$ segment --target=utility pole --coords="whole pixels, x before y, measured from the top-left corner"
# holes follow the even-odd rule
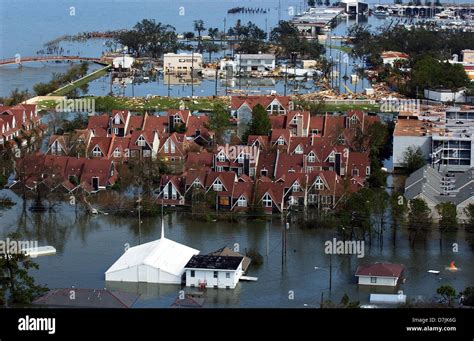
[[[170,97],[170,89],[171,91],[170,82],[170,68],[171,64],[169,62],[167,70],[168,82],[168,97]]]
[[[194,97],[194,47],[192,50],[192,58],[191,75],[191,97]]]
[[[330,253],[329,256],[330,260],[329,269],[329,290],[331,293],[332,287],[332,253]]]
[[[286,63],[285,81],[284,86],[284,96],[288,95],[287,94],[287,88],[288,72],[288,63]]]
[[[218,88],[218,68],[216,64],[215,80],[215,96],[217,96]]]
[[[269,253],[269,225],[267,221],[266,228],[266,233],[267,231],[266,239],[266,255],[268,259]]]
[[[141,193],[139,193],[139,197],[137,201],[138,205],[138,209],[139,231],[139,246],[141,243],[141,203],[142,199],[141,197]]]
[[[341,89],[341,52],[339,52],[339,75],[338,73],[339,79],[339,84],[338,89],[340,93]]]

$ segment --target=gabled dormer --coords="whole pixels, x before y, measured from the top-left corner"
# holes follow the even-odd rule
[[[327,187],[325,182],[324,181],[321,177],[322,176],[317,176],[313,184],[315,189],[318,190],[323,190]]]

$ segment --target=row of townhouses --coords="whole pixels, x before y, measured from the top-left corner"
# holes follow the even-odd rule
[[[334,207],[345,194],[362,188],[370,174],[370,166],[368,142],[361,138],[370,126],[380,118],[358,111],[351,111],[344,115],[331,115],[311,116],[308,111],[294,109],[288,97],[278,96],[250,96],[232,99],[231,112],[237,100],[241,103],[238,110],[260,104],[268,110],[272,129],[268,135],[250,135],[246,144],[237,142],[230,145],[217,145],[213,143],[214,133],[208,129],[208,117],[204,115],[195,115],[184,109],[167,111],[165,115],[132,115],[129,111],[115,110],[111,113],[90,117],[87,128],[67,135],[52,135],[46,155],[35,155],[42,160],[31,161],[36,167],[22,167],[29,171],[19,177],[18,181],[28,181],[29,186],[39,181],[71,191],[80,186],[92,192],[112,186],[117,178],[116,164],[136,158],[158,158],[171,165],[180,162],[181,168],[172,168],[173,174],[164,174],[155,193],[158,201],[170,206],[191,206],[196,193],[200,193],[215,200],[217,209],[237,211],[260,207],[269,212],[280,212],[293,207]]]
[[[34,138],[32,132],[38,129],[37,133],[41,133],[41,120],[36,105],[26,104],[19,104],[14,106],[0,106],[0,146],[11,146],[9,147],[25,146],[27,142],[26,138],[29,134],[33,140]],[[20,146],[15,140],[19,141]]]

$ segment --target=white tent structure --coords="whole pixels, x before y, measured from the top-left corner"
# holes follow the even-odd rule
[[[138,282],[172,284],[181,284],[182,276],[184,272],[184,267],[193,255],[198,255],[200,251],[175,242],[164,237],[164,227],[162,224],[162,230],[160,239],[130,248],[105,272],[106,281]]]

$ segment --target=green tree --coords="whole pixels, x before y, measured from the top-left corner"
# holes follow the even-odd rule
[[[258,104],[252,109],[252,119],[250,120],[248,128],[244,134],[242,138],[245,143],[247,140],[249,135],[268,135],[271,128],[271,123],[267,112],[263,106]]]
[[[214,40],[218,37],[219,33],[219,29],[217,28],[212,28],[212,27],[208,29],[208,35],[212,38],[210,39]]]
[[[21,252],[10,253],[7,247],[5,250],[1,250],[0,257],[0,305],[7,306],[14,304],[30,304],[34,299],[48,291],[46,287],[36,284],[33,277],[29,276],[29,269],[38,269],[39,267],[36,263],[32,261],[30,257]],[[14,241],[20,241],[22,236],[18,233],[13,233],[8,235],[9,240]]]
[[[285,57],[286,58],[290,58],[292,52],[296,52],[301,58],[310,58],[317,59],[323,54],[325,50],[323,45],[319,43],[317,39],[313,39],[309,40],[302,37],[298,29],[289,21],[280,21],[277,27],[272,30],[270,34],[270,39],[272,43],[278,47],[277,54]]]
[[[202,41],[202,32],[206,30],[203,20],[194,20],[193,24],[194,28],[194,31],[197,32],[198,36],[198,49],[200,52],[201,53],[203,52]]]
[[[465,306],[469,306],[473,307],[474,305],[474,287],[466,287],[464,291],[460,293],[462,296],[462,304]]]
[[[464,212],[466,216],[466,221],[464,225],[466,233],[466,239],[472,250],[473,249],[474,251],[474,204],[471,203],[464,208]]]
[[[396,244],[397,234],[397,229],[404,224],[406,220],[407,210],[408,209],[407,205],[407,201],[401,193],[394,191],[390,197],[390,208],[393,225],[392,223],[392,241],[394,245]]]
[[[175,52],[184,46],[177,41],[177,35],[173,26],[160,23],[152,19],[145,19],[135,25],[132,30],[124,31],[117,35],[116,39],[117,43],[127,47],[129,53],[137,57],[144,55],[156,58],[161,57],[164,53],[171,52]]]
[[[230,126],[230,115],[229,113],[222,103],[214,103],[212,113],[210,113],[209,118],[208,128],[213,131],[216,135],[216,140],[220,143],[222,142],[223,136],[225,132]]]
[[[404,152],[402,156],[402,161],[401,163],[405,170],[407,174],[410,174],[426,165],[427,161],[420,147],[413,146],[409,146]]]
[[[202,32],[206,30],[203,20],[194,20],[193,24],[194,30],[198,34],[198,38],[201,39]]]
[[[429,230],[432,224],[431,212],[428,206],[424,200],[419,198],[411,199],[409,203],[408,223],[408,227],[411,232],[410,238],[412,247],[414,247],[416,240],[420,233],[424,234]]]
[[[442,299],[450,306],[452,305],[452,301],[455,296],[456,296],[456,292],[454,288],[452,286],[446,285],[442,285],[436,290],[437,294],[441,295]]]
[[[23,102],[29,98],[30,96],[28,90],[25,90],[21,91],[17,88],[15,88],[15,89],[11,91],[9,96],[4,98],[0,98],[0,103],[6,106],[13,106]]]
[[[412,94],[416,95],[416,91],[420,92],[426,88],[445,88],[455,91],[462,87],[466,87],[471,83],[462,65],[460,64],[452,64],[448,62],[442,62],[432,56],[428,55],[422,57],[416,61],[411,71],[411,80],[409,84],[410,88]]]
[[[441,231],[445,231],[456,230],[458,226],[457,214],[456,205],[450,202],[445,202],[443,203],[439,203],[436,208],[440,217],[439,223],[439,227]]]
[[[212,53],[216,53],[220,51],[221,50],[220,45],[217,44],[212,41],[205,41],[203,42],[202,43],[202,49],[203,51],[208,53],[209,62],[211,62],[212,58]]]

